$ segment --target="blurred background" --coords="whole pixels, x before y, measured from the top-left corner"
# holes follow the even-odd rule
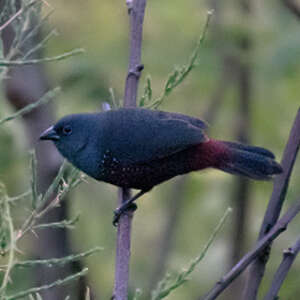
[[[215,10],[199,60],[199,65],[182,84],[165,100],[160,109],[188,114],[208,120],[210,136],[225,140],[238,140],[267,148],[273,151],[280,161],[299,103],[300,83],[300,19],[281,1],[270,1],[242,0],[230,1],[168,0],[164,1],[152,0],[147,3],[144,27],[142,61],[145,66],[140,83],[141,93],[147,76],[151,75],[154,96],[158,97],[161,93],[168,74],[177,66],[187,63],[205,22],[208,8]],[[157,187],[141,199],[133,222],[130,290],[133,295],[137,287],[143,291],[142,299],[149,299],[149,293],[166,272],[175,272],[180,270],[199,254],[227,207],[232,207],[233,211],[205,258],[186,284],[168,297],[168,299],[197,299],[207,291],[253,244],[257,237],[266,206],[272,190],[272,182],[256,182],[234,177],[215,170],[208,170],[177,178]],[[33,75],[16,75],[18,83],[4,82],[0,102],[1,118],[20,106],[16,100],[22,92],[15,92],[14,87],[27,83],[42,81],[42,90],[59,85],[63,91],[49,108],[42,108],[28,117],[11,123],[0,129],[0,180],[5,183],[11,196],[20,193],[28,188],[29,160],[28,148],[41,147],[36,140],[39,133],[55,120],[66,114],[101,110],[101,103],[110,100],[109,88],[113,88],[116,99],[122,99],[128,61],[128,17],[125,2],[104,0],[68,1],[48,0],[42,13],[46,14],[51,8],[55,9],[40,34],[44,35],[52,28],[57,28],[58,35],[50,40],[43,54],[49,57],[81,46],[86,50],[85,54],[43,66]],[[102,246],[105,250],[79,263],[90,268],[84,284],[90,286],[94,299],[110,299],[113,287],[116,229],[111,225],[113,212],[117,204],[117,188],[88,178],[88,182],[82,184],[71,194],[63,208],[63,216],[73,217],[80,213],[80,218],[75,229],[66,233],[56,232],[44,237],[24,240],[24,255],[59,256],[63,253],[83,251],[97,245]],[[291,225],[286,233],[275,241],[260,295],[264,295],[281,258],[283,249],[293,244],[299,232],[300,221],[298,217]],[[47,171],[52,177],[60,161],[57,151],[47,144],[38,154],[40,166],[40,179]],[[283,299],[297,299],[300,290],[299,283],[300,261],[296,261],[280,293]],[[296,162],[285,205],[290,204],[300,194],[300,164]],[[34,272],[15,274],[15,288],[27,286],[34,276]],[[225,295],[219,299],[238,299],[243,283],[243,277]],[[21,218],[25,208],[16,207],[14,213]],[[41,190],[45,189],[50,179],[45,179]],[[49,299],[64,299],[50,295]],[[56,249],[47,255],[48,248]]]

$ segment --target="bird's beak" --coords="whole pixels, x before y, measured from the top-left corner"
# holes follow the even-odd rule
[[[41,134],[40,139],[41,140],[47,140],[58,141],[60,138],[56,131],[55,130],[53,126],[50,127]]]

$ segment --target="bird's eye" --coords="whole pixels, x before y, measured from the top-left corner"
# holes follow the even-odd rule
[[[71,126],[67,125],[63,127],[63,131],[62,129],[64,135],[70,135],[72,133],[72,129]]]

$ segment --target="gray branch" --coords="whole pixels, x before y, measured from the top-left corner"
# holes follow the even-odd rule
[[[139,81],[141,73],[143,69],[143,65],[141,63],[141,50],[142,40],[143,24],[145,8],[146,4],[146,0],[133,0],[127,1],[129,16],[130,14],[130,52],[128,72],[126,80],[124,95],[124,106],[136,106],[136,102],[138,86]]]
[[[114,291],[112,299],[119,300],[123,300],[128,299],[128,293],[129,271],[130,255],[131,233],[131,228],[133,213],[131,212],[127,212],[121,216],[119,220],[117,234],[116,254],[115,269],[115,274]],[[119,203],[124,202],[129,199],[131,194],[129,189],[119,189]]]
[[[271,286],[267,294],[264,299],[265,300],[275,300],[280,289],[296,257],[300,250],[300,237],[299,237],[296,243],[290,248],[289,248],[283,252],[283,258],[281,263],[275,274],[275,275],[271,284]]]
[[[128,72],[126,80],[124,95],[124,107],[132,107],[136,106],[136,102],[139,79],[143,68],[141,64],[141,50],[142,40],[143,24],[146,0],[127,0],[126,2],[130,19],[130,51]],[[129,266],[130,260],[131,229],[131,225],[133,216],[133,212],[128,212],[120,217],[118,225],[116,253],[115,278],[113,299],[120,300],[128,299]],[[126,189],[120,189],[119,198],[119,204],[123,203],[130,198],[130,190]]]
[[[258,241],[254,248],[243,257],[226,275],[221,278],[211,290],[202,300],[214,300],[244,271],[250,263],[258,257],[262,253],[264,249],[269,246],[276,237],[284,231],[285,231],[288,225],[300,211],[300,197],[294,206],[291,206],[289,209],[284,215],[272,228],[263,238]]]

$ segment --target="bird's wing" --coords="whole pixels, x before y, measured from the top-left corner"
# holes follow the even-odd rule
[[[106,139],[106,143],[115,158],[126,164],[138,164],[150,162],[157,159],[163,158],[192,146],[204,142],[208,139],[203,130],[205,123],[193,117],[191,122],[188,116],[177,114],[172,115],[168,113],[156,112],[152,116],[150,112],[143,112],[139,111],[137,115],[131,114],[119,116],[118,121],[111,123]]]
[[[204,121],[200,119],[186,115],[178,113],[170,112],[158,111],[158,115],[163,119],[175,119],[184,121],[194,126],[204,130],[205,129],[208,127],[207,123]]]
[[[153,129],[153,134],[149,137],[154,139],[153,140],[145,143],[145,148],[146,153],[149,146],[149,158],[153,159],[165,157],[177,152],[181,151],[187,148],[201,143],[207,140],[207,137],[202,129],[184,120],[167,118],[168,119],[162,119],[159,123],[159,127]]]

